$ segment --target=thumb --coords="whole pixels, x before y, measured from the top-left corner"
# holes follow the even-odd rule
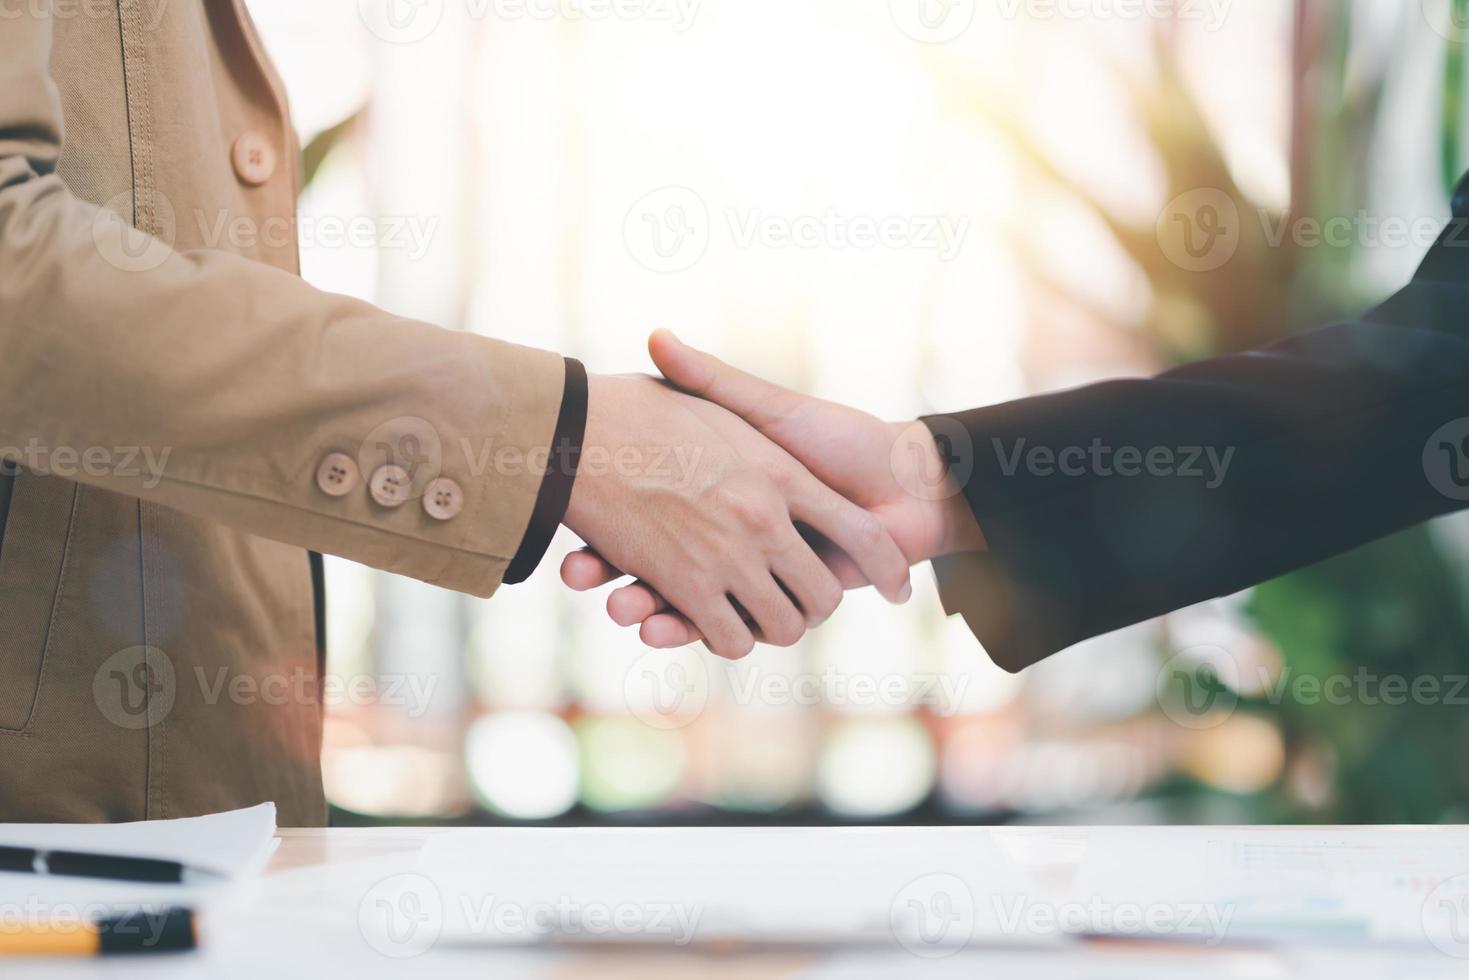
[[[649,338],[649,351],[656,366],[665,378],[681,389],[722,406],[769,436],[771,430],[800,413],[808,398],[730,366],[714,356],[686,345],[669,330],[659,328]]]

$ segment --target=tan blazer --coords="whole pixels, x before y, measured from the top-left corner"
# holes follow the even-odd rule
[[[165,819],[274,799],[284,825],[321,824],[325,814],[319,770],[321,727],[309,548],[481,596],[493,593],[520,541],[533,505],[562,394],[561,357],[393,317],[365,303],[319,292],[298,278],[294,222],[299,156],[280,82],[265,57],[240,0],[29,0],[0,9],[0,453],[23,467],[0,483],[0,821]]]

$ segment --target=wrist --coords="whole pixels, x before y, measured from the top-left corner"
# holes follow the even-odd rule
[[[586,424],[583,440],[583,451],[592,450],[596,453],[604,453],[607,440],[606,427],[609,398],[607,384],[611,379],[604,375],[587,374]],[[565,526],[585,538],[582,528],[588,515],[596,506],[593,500],[600,489],[599,471],[594,467],[592,472],[582,471],[573,486],[563,519]]]
[[[925,522],[932,530],[925,559],[962,552],[982,551],[987,548],[986,540],[962,487],[956,481],[931,432],[921,421],[912,428],[921,433],[917,441],[921,472],[928,476],[922,482],[927,513]]]

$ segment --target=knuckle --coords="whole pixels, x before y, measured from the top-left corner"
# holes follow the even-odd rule
[[[852,531],[854,542],[863,552],[870,553],[879,547],[886,533],[880,521],[872,514],[864,510],[858,510],[854,516]]]
[[[757,534],[765,534],[777,527],[776,512],[769,495],[763,494],[751,487],[726,487],[721,495],[721,503],[744,530]]]
[[[829,578],[818,588],[815,598],[815,607],[811,612],[817,619],[823,621],[831,616],[837,610],[843,597],[843,592],[839,583],[833,578]]]
[[[769,478],[774,486],[784,495],[789,495],[791,491],[798,487],[801,481],[799,473],[793,466],[778,464],[769,468]]]
[[[806,625],[799,616],[782,616],[765,635],[767,642],[778,647],[791,647],[800,641],[806,632]]]
[[[728,637],[713,642],[711,647],[714,653],[723,659],[734,661],[742,660],[752,652],[754,647],[754,641],[752,637]]]

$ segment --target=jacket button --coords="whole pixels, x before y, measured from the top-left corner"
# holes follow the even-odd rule
[[[400,466],[389,464],[379,468],[373,473],[369,485],[369,491],[373,501],[386,508],[397,508],[408,500],[411,490],[412,478],[408,471]]]
[[[422,499],[423,507],[428,516],[439,521],[448,521],[459,515],[463,509],[464,495],[461,486],[454,480],[447,478],[438,478],[429,484]]]
[[[261,132],[250,130],[242,134],[233,145],[231,154],[233,167],[239,180],[250,186],[259,186],[269,181],[275,172],[277,164],[277,155],[274,147]]]
[[[360,472],[355,460],[343,453],[331,453],[322,459],[316,474],[317,484],[321,491],[332,497],[339,497],[347,495],[357,487],[360,481]]]

